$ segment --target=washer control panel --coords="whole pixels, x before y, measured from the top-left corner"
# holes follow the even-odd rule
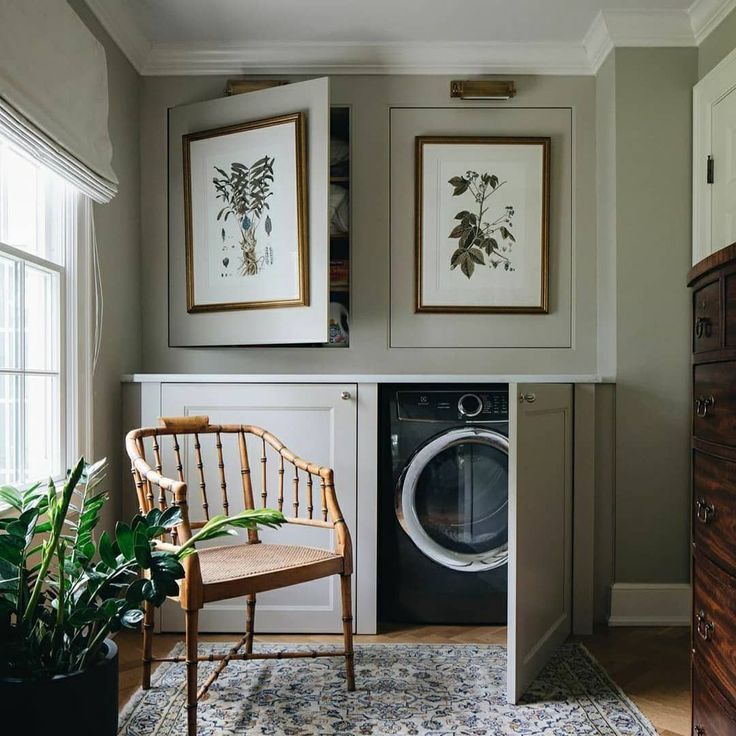
[[[420,391],[396,391],[396,401],[398,419],[408,421],[458,421],[471,423],[508,421],[508,390],[492,390],[444,391],[440,390]]]

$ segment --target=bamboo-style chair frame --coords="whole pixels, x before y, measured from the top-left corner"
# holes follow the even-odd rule
[[[283,512],[285,504],[286,464],[294,468],[291,483],[291,505],[293,516],[287,516],[288,523],[335,531],[334,552],[321,559],[267,571],[209,583],[203,577],[200,554],[189,555],[182,561],[186,576],[179,582],[178,601],[185,614],[186,657],[153,657],[152,650],[154,608],[146,603],[143,627],[143,666],[142,689],[150,688],[152,662],[186,662],[187,671],[188,735],[196,736],[197,704],[230,661],[239,660],[339,656],[345,658],[348,691],[355,690],[352,626],[351,578],[353,569],[351,536],[340,509],[335,491],[333,469],[302,460],[267,430],[252,425],[211,425],[207,416],[161,417],[159,427],[148,427],[131,430],[126,437],[126,450],[130,458],[139,506],[142,513],[175,505],[181,509],[181,523],[172,531],[170,544],[162,539],[153,542],[158,549],[174,551],[210,518],[200,436],[214,435],[218,463],[220,495],[224,515],[229,513],[229,502],[222,442],[223,435],[237,435],[244,509],[256,508],[246,436],[260,438],[260,501],[264,508],[268,506],[269,490],[267,483],[267,449],[278,458],[277,509]],[[256,593],[335,575],[340,575],[344,646],[343,650],[253,652]],[[198,613],[205,603],[242,596],[247,596],[245,616],[245,635],[228,653],[202,656],[198,654]],[[182,462],[180,438],[193,436],[194,458],[204,521],[190,521],[190,500]],[[160,438],[171,437],[177,478],[173,480],[163,475]],[[197,666],[200,661],[219,661],[219,665],[199,690],[197,684]],[[297,555],[315,551],[308,547],[264,545],[277,551],[286,550]],[[249,529],[247,545],[232,545],[233,550],[242,550],[260,542],[257,531]],[[319,482],[320,501],[319,518],[315,518],[314,480]],[[306,478],[306,505],[300,502],[300,471]],[[149,437],[152,442],[153,467],[147,462],[144,442]],[[306,512],[300,516],[300,507]]]

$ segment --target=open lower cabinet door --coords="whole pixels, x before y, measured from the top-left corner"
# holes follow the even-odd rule
[[[509,384],[509,541],[507,698],[511,704],[517,703],[542,668],[571,632],[572,453],[573,394],[571,384],[515,384]]]
[[[330,129],[329,80],[322,78],[171,108],[169,114],[169,342],[171,347],[230,346],[327,343],[328,339],[329,275],[329,143]],[[271,182],[263,165],[271,166]]]

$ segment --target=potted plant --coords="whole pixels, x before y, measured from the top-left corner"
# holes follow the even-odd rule
[[[117,733],[118,689],[117,647],[109,636],[124,627],[135,628],[142,622],[144,601],[160,607],[168,595],[178,595],[177,580],[184,576],[181,557],[196,552],[196,542],[234,533],[234,528],[276,527],[285,521],[282,513],[269,509],[248,510],[231,517],[214,517],[176,553],[154,549],[154,541],[181,521],[178,507],[136,515],[130,524],[118,522],[113,536],[103,531],[97,542],[93,533],[108,495],[97,490],[102,480],[104,461],[88,466],[82,458],[68,475],[60,493],[52,480],[45,487],[37,484],[24,491],[0,486],[0,500],[11,508],[0,520],[0,701],[6,710],[12,707],[22,721],[43,713],[54,733],[103,736]]]

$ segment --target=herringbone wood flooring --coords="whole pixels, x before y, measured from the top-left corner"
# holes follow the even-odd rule
[[[662,736],[687,736],[690,732],[689,661],[689,633],[687,628],[665,627],[661,628],[600,628],[593,636],[580,639],[608,671],[611,676],[650,719]],[[506,644],[506,627],[438,626],[399,626],[388,628],[378,636],[357,636],[356,643],[467,643]],[[120,650],[120,702],[122,707],[140,684],[141,635],[126,630],[118,635],[117,640]],[[261,635],[255,641],[266,643],[340,643],[341,636]],[[168,652],[183,637],[173,634],[161,634],[154,637],[154,653],[160,656]],[[231,642],[240,637],[231,635],[204,635],[201,640]]]

